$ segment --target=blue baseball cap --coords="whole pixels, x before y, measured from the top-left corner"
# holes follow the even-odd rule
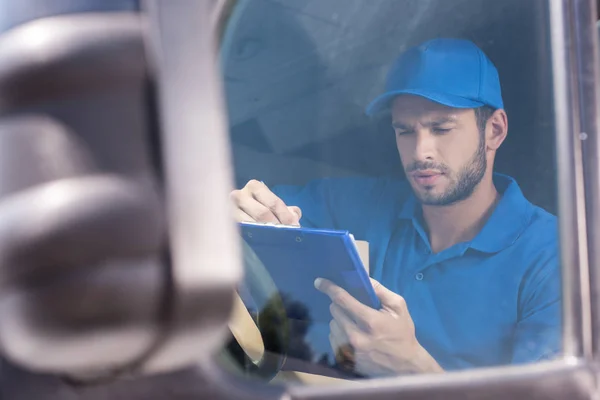
[[[480,48],[470,41],[459,39],[440,38],[431,40],[411,48],[402,54],[393,64],[386,79],[385,92],[370,103],[366,110],[367,115],[372,115],[388,108],[393,98],[399,95],[407,94],[420,96],[443,105],[455,108],[476,108],[486,105],[496,108],[504,108],[498,72],[493,64]]]

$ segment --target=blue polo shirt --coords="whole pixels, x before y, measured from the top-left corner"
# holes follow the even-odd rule
[[[408,182],[384,178],[328,178],[314,181],[303,187],[279,186],[273,191],[289,205],[299,206],[303,213],[301,224],[308,227],[343,229],[352,232],[357,239],[370,242],[371,276],[405,299],[415,325],[417,339],[445,370],[486,366],[525,363],[554,357],[561,350],[561,289],[556,218],[525,199],[517,183],[506,175],[494,174],[494,184],[502,196],[491,216],[477,236],[471,241],[457,244],[438,253],[432,253],[427,233],[423,225],[421,208]]]

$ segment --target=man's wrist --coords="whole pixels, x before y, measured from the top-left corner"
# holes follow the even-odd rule
[[[443,368],[439,365],[435,359],[428,353],[426,349],[419,344],[414,354],[413,363],[415,367],[415,372],[420,373],[439,373],[444,372]]]

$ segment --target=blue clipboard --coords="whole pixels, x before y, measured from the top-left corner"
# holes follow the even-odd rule
[[[331,320],[329,308],[331,302],[329,298],[313,286],[316,278],[325,278],[344,289],[353,297],[364,304],[375,309],[380,309],[381,305],[360,258],[352,236],[348,231],[328,230],[253,223],[240,223],[242,237],[268,272],[279,293],[289,301],[303,304],[308,309],[312,322],[327,322]]]

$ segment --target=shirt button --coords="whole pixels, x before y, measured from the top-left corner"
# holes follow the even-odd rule
[[[424,276],[423,273],[418,273],[415,275],[415,279],[419,281],[423,280]]]

